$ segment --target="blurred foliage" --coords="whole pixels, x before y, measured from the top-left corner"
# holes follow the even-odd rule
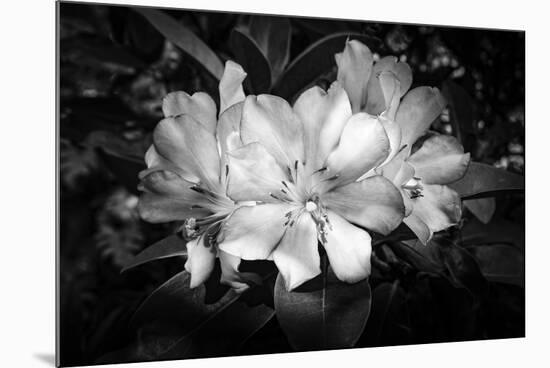
[[[524,173],[524,94],[524,33],[515,32],[299,18],[285,18],[176,10],[154,11],[145,8],[59,3],[60,198],[60,252],[61,364],[72,365],[152,359],[156,350],[170,341],[170,328],[164,325],[163,335],[147,333],[151,327],[130,324],[133,314],[149,293],[183,270],[183,257],[158,260],[121,274],[121,269],[141,250],[176,230],[178,224],[153,225],[142,222],[136,214],[137,174],[144,166],[143,156],[151,140],[151,131],[161,117],[161,98],[170,91],[206,91],[217,101],[218,67],[229,58],[240,62],[248,73],[247,93],[272,93],[293,100],[300,91],[315,83],[326,88],[335,77],[334,53],[343,50],[345,38],[356,38],[369,45],[376,57],[392,54],[412,66],[414,84],[439,86],[450,104],[432,127],[436,131],[457,136],[474,160],[520,174]],[[371,286],[373,298],[371,315],[357,346],[375,346],[524,336],[524,194],[500,190],[489,198],[467,200],[463,223],[456,229],[433,239],[435,246],[424,247],[409,239],[375,245]],[[260,326],[242,335],[242,345],[232,347],[232,355],[291,351],[289,344],[276,319],[263,320],[251,311],[250,320]],[[273,294],[258,293],[247,296],[250,306],[273,305]],[[209,287],[205,298],[215,301],[227,291]],[[210,353],[192,350],[201,356],[226,355],[226,349]],[[275,279],[266,281],[273,291]]]

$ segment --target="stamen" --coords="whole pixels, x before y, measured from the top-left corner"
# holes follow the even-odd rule
[[[291,183],[294,183],[294,179],[293,175],[292,170],[291,168],[287,166],[287,171],[289,179]]]
[[[323,180],[324,181],[332,181],[337,179],[341,176],[338,174],[337,174],[333,176]]]

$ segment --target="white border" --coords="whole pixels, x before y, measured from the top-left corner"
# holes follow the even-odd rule
[[[550,121],[548,111],[548,32],[547,11],[541,6],[530,5],[526,2],[462,0],[452,2],[412,0],[374,1],[339,0],[335,2],[280,0],[265,2],[246,0],[158,0],[109,1],[113,3],[299,15],[384,21],[527,30],[527,248],[527,339],[409,346],[310,353],[305,353],[124,365],[112,365],[118,367],[171,367],[210,368],[220,364],[247,367],[271,367],[307,365],[317,367],[351,365],[386,367],[449,367],[480,366],[517,367],[522,365],[549,366],[547,332],[549,328],[548,264],[550,260],[546,209],[548,202],[547,152]],[[2,141],[0,145],[2,161],[2,230],[0,278],[2,285],[0,320],[2,351],[0,355],[1,367],[24,367],[51,366],[54,349],[54,238],[55,231],[54,138],[54,81],[54,2],[41,0],[12,0],[4,5],[0,32],[2,52],[1,63]]]

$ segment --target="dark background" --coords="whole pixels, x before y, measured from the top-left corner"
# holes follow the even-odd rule
[[[217,100],[217,80],[154,28],[145,18],[130,7],[59,3],[59,58],[60,240],[59,249],[61,364],[80,365],[133,359],[123,353],[111,354],[139,342],[142,332],[128,323],[136,308],[150,292],[183,268],[183,260],[178,258],[154,262],[122,274],[120,270],[136,253],[174,231],[175,224],[153,225],[141,221],[137,215],[137,174],[143,167],[143,154],[151,141],[150,133],[161,117],[161,98],[172,90],[207,91]],[[371,50],[380,55],[396,55],[409,64],[413,71],[414,85],[437,85],[454,105],[432,126],[434,130],[458,136],[473,159],[520,174],[524,173],[524,105],[525,41],[523,32],[502,31],[301,18],[289,18],[291,30],[290,62],[313,43],[329,35],[342,32],[359,33],[368,37]],[[522,194],[501,194],[492,202],[496,207],[484,224],[469,210],[465,210],[463,229],[466,235],[483,235],[483,241],[462,247],[472,256],[472,272],[462,288],[421,271],[386,249],[376,250],[371,285],[374,292],[373,312],[358,346],[373,346],[514,337],[524,336],[523,250],[524,246],[524,198]],[[230,38],[233,28],[251,21],[249,15],[172,10],[166,9],[166,13],[191,30],[224,60],[237,59]],[[276,320],[273,319],[233,354],[247,354],[292,351]],[[507,260],[517,272],[516,278],[494,278],[490,272],[500,265],[487,264],[481,244],[512,244],[515,250]],[[312,82],[325,87],[335,78],[335,65]],[[269,92],[279,94],[277,88],[258,91],[257,87],[247,85],[248,93]],[[283,97],[292,100],[296,93],[286,93]]]

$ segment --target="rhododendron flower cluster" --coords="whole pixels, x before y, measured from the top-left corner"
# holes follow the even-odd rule
[[[343,282],[354,283],[367,278],[371,271],[371,233],[387,235],[403,222],[425,243],[437,232],[456,224],[461,216],[460,196],[445,185],[460,178],[468,167],[469,157],[453,137],[434,134],[425,138],[431,123],[441,114],[446,102],[437,88],[419,87],[411,90],[412,76],[410,67],[391,56],[376,61],[367,46],[357,41],[348,41],[342,53],[335,56],[338,69],[337,78],[327,91],[313,86],[301,94],[293,105],[279,97],[267,94],[244,96],[242,84],[246,74],[239,65],[228,61],[220,86],[220,113],[217,119],[215,102],[205,93],[173,92],[164,99],[163,108],[165,117],[154,130],[153,143],[146,156],[147,169],[140,176],[144,193],[140,200],[140,213],[145,220],[153,222],[182,221],[181,232],[187,240],[187,269],[191,274],[191,288],[200,285],[211,275],[216,257],[220,259],[222,273],[221,282],[240,290],[259,280],[255,274],[238,272],[241,260],[272,260],[283,277],[287,290],[293,290],[321,273],[321,259],[325,254],[336,277]]]

